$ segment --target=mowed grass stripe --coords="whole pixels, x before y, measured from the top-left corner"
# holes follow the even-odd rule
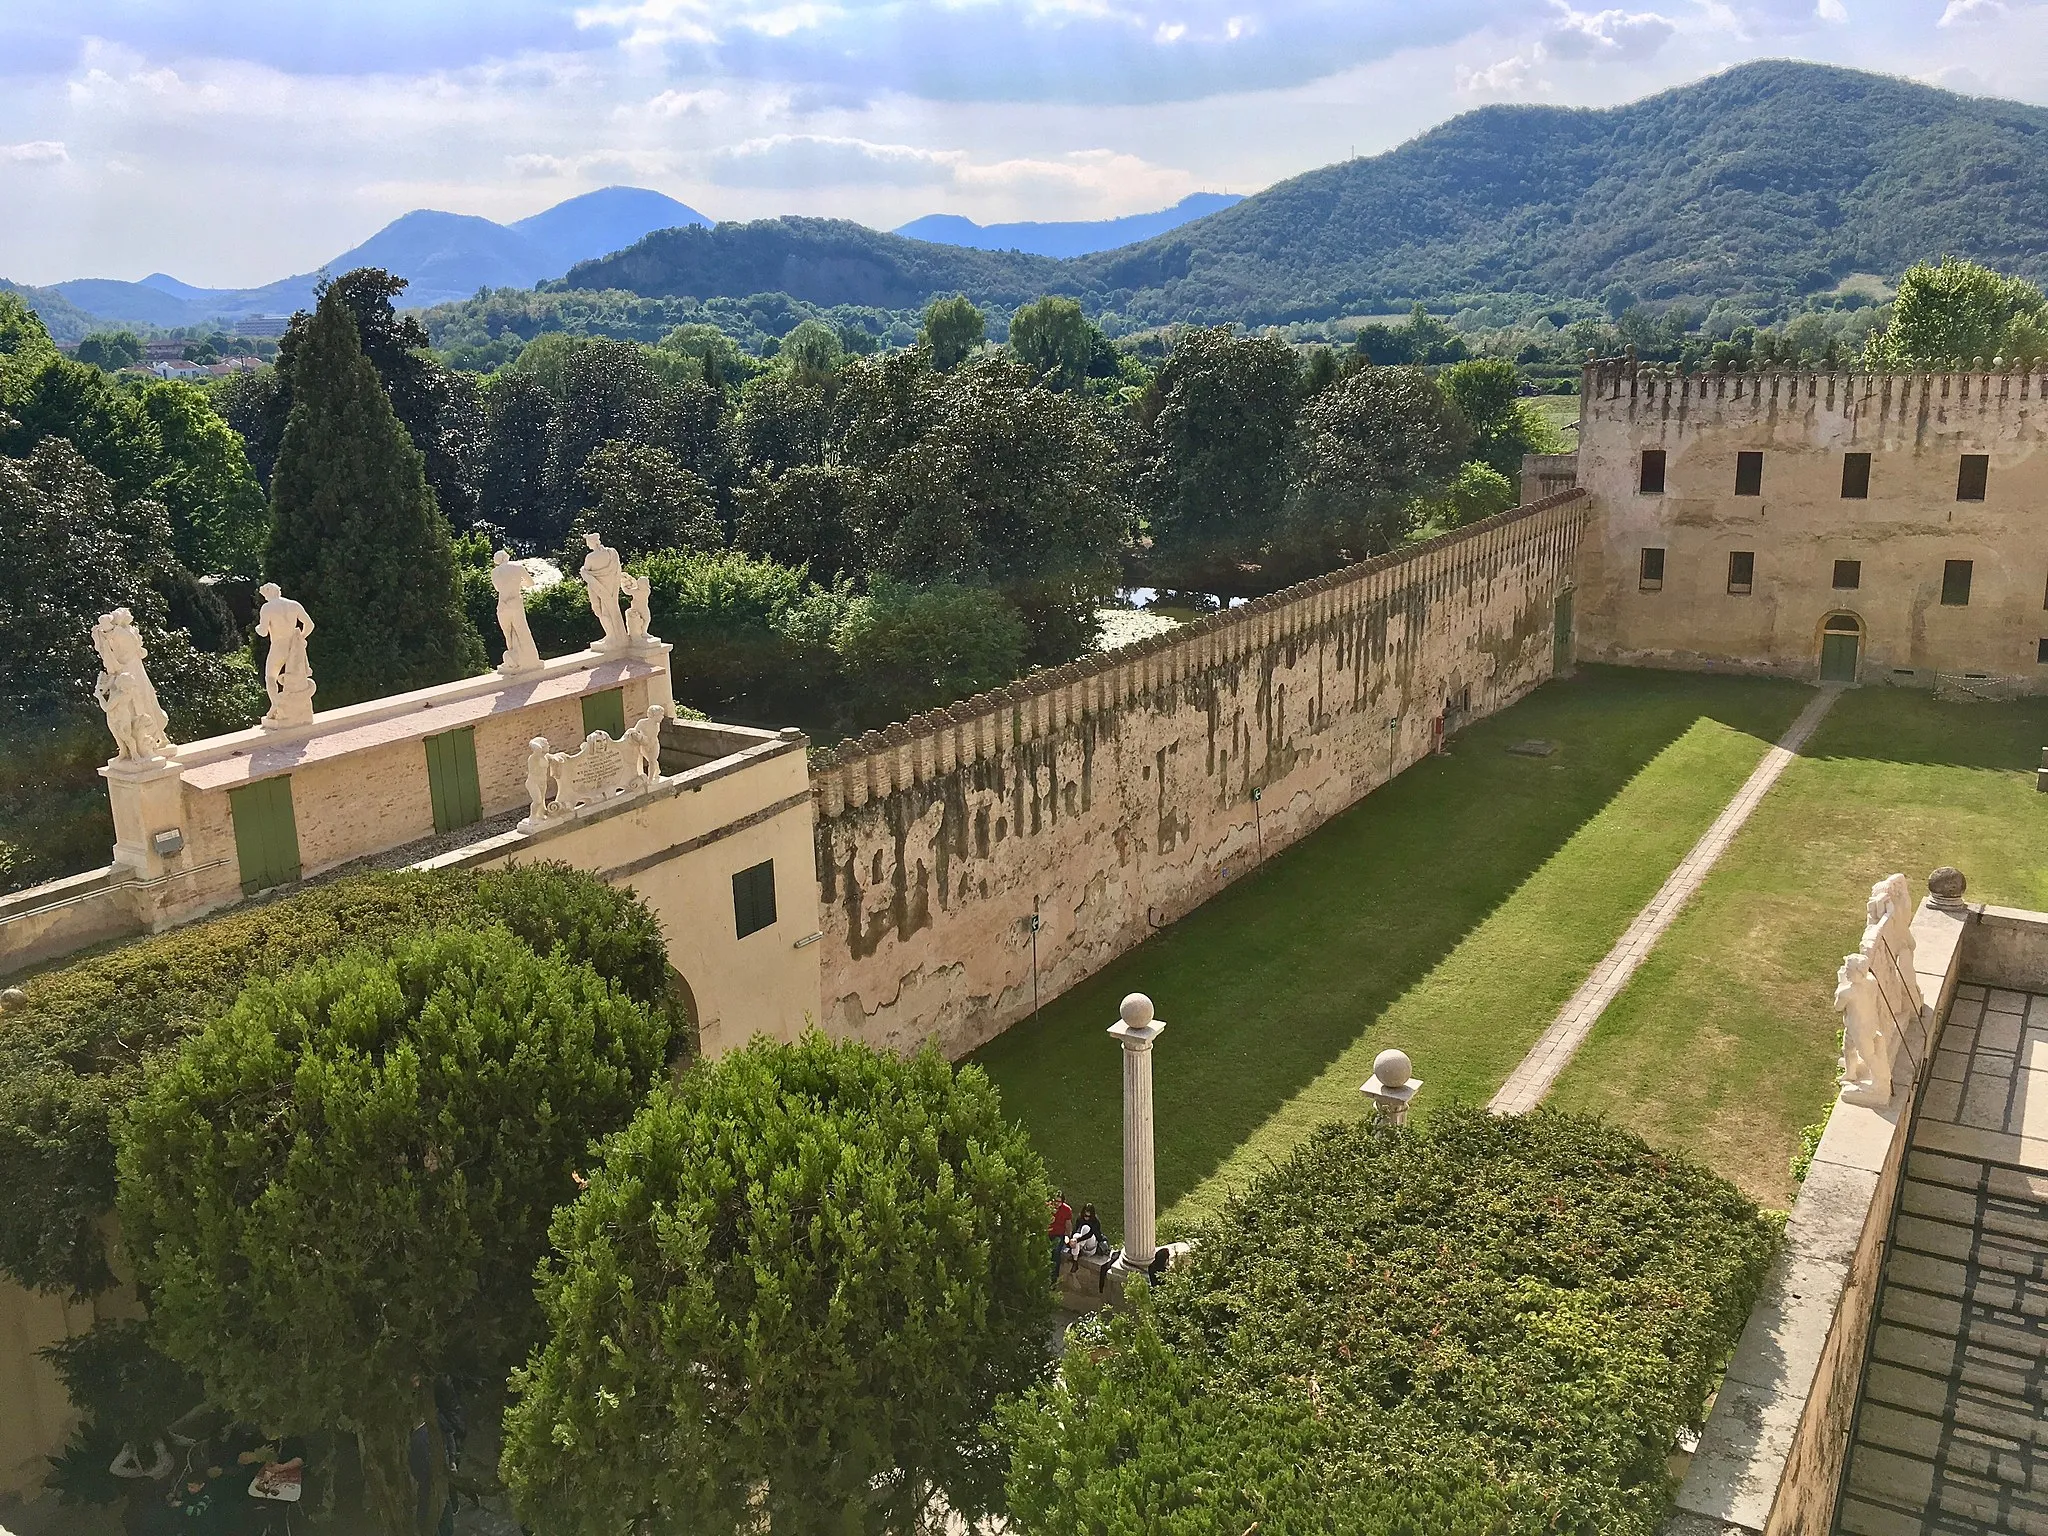
[[[1120,1214],[1121,1109],[1118,1052],[1104,1033],[1124,992],[1148,991],[1170,1028],[1155,1052],[1158,1178],[1167,1231],[1188,1224],[1323,1117],[1361,1113],[1357,1090],[1377,1050],[1396,1042],[1415,1056],[1429,1103],[1486,1099],[1810,697],[1810,689],[1774,680],[1591,668],[1460,734],[1449,757],[1425,761],[1060,999],[977,1053],[1072,1200],[1093,1200],[1115,1228]],[[1559,744],[1550,758],[1516,757],[1506,747],[1528,737]]]
[[[1840,1020],[1831,1007],[1836,969],[1860,937],[1869,885],[1895,870],[1906,873],[1921,897],[1927,872],[1942,864],[1956,864],[1970,879],[1969,899],[2039,909],[2048,905],[2048,796],[2035,791],[2032,771],[2048,738],[2048,699],[2001,704],[1944,704],[1920,692],[1866,687],[1847,693],[1728,849],[1690,907],[1607,1011],[1548,1099],[1561,1107],[1600,1112],[1655,1142],[1689,1151],[1768,1205],[1787,1207],[1795,1192],[1788,1169],[1801,1127],[1817,1120],[1835,1091]]]

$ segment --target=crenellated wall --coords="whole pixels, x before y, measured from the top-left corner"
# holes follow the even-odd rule
[[[1433,748],[1438,726],[1500,709],[1552,674],[1559,597],[1569,590],[1587,502],[1576,489],[1415,548],[1319,578],[1156,638],[1034,676],[1012,686],[844,743],[812,764],[826,1028],[901,1049],[932,1037],[957,1057],[1001,1031],[1032,1007],[1032,915],[1037,911],[1038,996],[1054,997],[1251,867],[1347,807]]]

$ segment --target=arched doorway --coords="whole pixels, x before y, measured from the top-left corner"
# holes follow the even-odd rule
[[[1860,657],[1861,621],[1856,615],[1844,612],[1829,615],[1822,625],[1820,655],[1820,679],[1824,682],[1832,681],[1850,683],[1857,681]]]

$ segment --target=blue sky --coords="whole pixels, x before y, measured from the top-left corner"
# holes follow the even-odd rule
[[[0,0],[0,276],[31,282],[164,271],[203,285],[248,285],[316,267],[404,210],[425,205],[509,220],[607,183],[653,186],[722,219],[811,212],[890,226],[927,212],[960,212],[980,220],[1100,217],[1163,206],[1196,189],[1248,191],[1347,154],[1379,152],[1460,111],[1497,100],[1607,106],[1755,57],[1793,56],[1893,72],[1962,90],[2048,103],[2048,0],[1584,0],[1009,0],[353,0]]]

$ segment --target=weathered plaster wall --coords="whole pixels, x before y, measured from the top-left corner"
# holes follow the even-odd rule
[[[825,1027],[899,1049],[933,1037],[953,1056],[973,1049],[1031,1009],[1031,918],[1038,911],[1039,996],[1052,998],[1249,869],[1262,842],[1268,856],[1345,808],[1431,749],[1437,719],[1498,710],[1552,674],[1555,601],[1569,585],[1586,504],[1576,490],[1406,552],[1353,567],[1178,630],[845,743],[813,765]]]
[[[1576,473],[1593,500],[1595,530],[1582,544],[1578,586],[1578,642],[1581,657],[1633,664],[1818,676],[1822,624],[1833,613],[1853,614],[1862,624],[1860,679],[1929,685],[1935,672],[1990,674],[2048,683],[2036,651],[2048,628],[2048,454],[2044,454],[2048,377],[2012,372],[1896,375],[1803,373],[1692,375],[1606,362],[1586,369]],[[1960,456],[1968,452],[1991,459],[1985,500],[1957,501]],[[1975,563],[1968,606],[1941,605],[1942,575],[1948,559]],[[1867,499],[1843,497],[1843,458],[1849,451],[1872,455]],[[1763,453],[1761,495],[1735,495],[1737,454]],[[1663,493],[1642,494],[1637,471],[1646,448],[1666,452]],[[1645,546],[1667,551],[1661,591],[1640,591],[1639,556]],[[1729,592],[1729,553],[1756,556],[1751,593]],[[1840,591],[1832,585],[1836,560],[1861,561],[1860,585]]]

